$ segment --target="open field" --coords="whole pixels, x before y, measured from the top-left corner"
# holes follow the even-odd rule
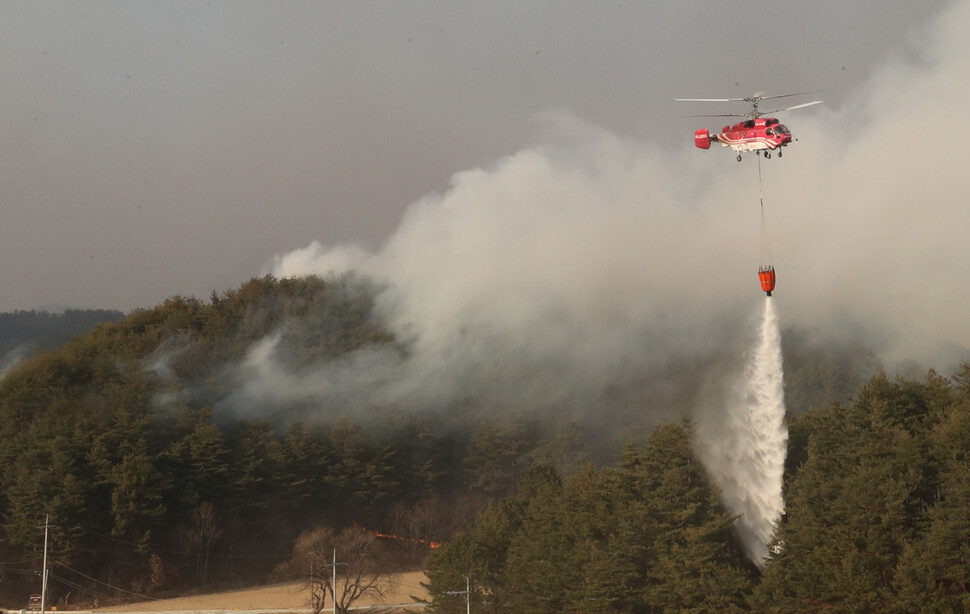
[[[150,601],[96,609],[92,612],[210,612],[224,610],[274,612],[309,610],[309,593],[304,583],[290,583],[211,594]],[[354,606],[378,606],[386,604],[413,604],[416,598],[427,598],[427,592],[420,584],[428,580],[422,571],[388,575],[385,598],[362,598]]]
[[[215,594],[169,599],[98,609],[97,612],[136,612],[220,610],[289,610],[305,609],[309,607],[309,592],[303,583],[291,583]],[[422,571],[388,575],[386,594],[384,598],[363,598],[355,604],[359,606],[370,605],[414,603],[414,597],[427,598],[427,592],[420,584],[428,580]]]

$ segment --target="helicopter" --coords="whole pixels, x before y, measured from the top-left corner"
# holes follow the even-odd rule
[[[778,156],[782,156],[781,148],[792,142],[793,138],[788,128],[774,117],[763,117],[767,114],[788,111],[820,104],[824,101],[819,100],[770,111],[760,111],[758,104],[762,101],[810,94],[814,91],[768,96],[758,94],[741,98],[679,98],[674,100],[688,102],[749,102],[752,110],[746,113],[706,115],[695,115],[687,117],[747,117],[747,120],[723,127],[720,133],[712,134],[706,129],[700,129],[694,132],[694,146],[703,149],[709,149],[713,140],[725,147],[731,147],[737,154],[737,161],[742,161],[742,152],[759,152],[766,158],[771,158],[771,152],[777,150]]]

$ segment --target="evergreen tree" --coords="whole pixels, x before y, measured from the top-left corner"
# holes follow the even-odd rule
[[[540,465],[524,475],[515,494],[490,507],[476,525],[458,541],[459,557],[447,543],[429,566],[430,587],[437,603],[442,585],[453,584],[461,572],[449,565],[468,564],[491,612],[573,612],[728,611],[742,609],[750,589],[749,565],[733,537],[732,518],[722,511],[716,494],[690,450],[690,428],[670,424],[655,430],[645,448],[628,447],[619,466],[600,472],[588,465],[561,484],[553,469]]]
[[[112,535],[137,542],[137,548],[140,553],[147,553],[150,547],[152,526],[162,517],[165,509],[163,504],[164,486],[144,442],[141,438],[109,473],[109,482],[111,486],[111,514],[114,520],[111,531]]]
[[[180,408],[176,415],[175,435],[164,455],[164,461],[170,466],[171,486],[182,510],[190,510],[204,500],[222,502],[227,496],[231,477],[228,452],[220,429],[210,422],[212,414],[211,407],[195,411],[188,408]]]
[[[966,393],[966,377],[970,365],[964,363],[954,380],[956,399],[947,409],[946,413],[930,435],[941,472],[936,501],[926,511],[928,525],[920,538],[908,543],[901,559],[900,568],[896,583],[899,595],[899,602],[903,609],[931,611],[970,611],[970,397]]]
[[[846,408],[837,405],[814,416],[805,459],[788,485],[788,516],[777,534],[780,551],[769,564],[754,599],[755,605],[787,611],[825,610],[846,612],[891,611],[897,600],[893,584],[906,546],[917,538],[935,477],[934,465],[925,454],[925,427],[933,413],[933,398],[940,392],[931,377],[925,385],[901,380],[893,382],[879,374],[863,388],[853,406]]]

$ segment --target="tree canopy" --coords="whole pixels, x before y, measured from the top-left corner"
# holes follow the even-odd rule
[[[301,400],[287,405],[249,398],[244,412],[231,395],[244,384],[226,365],[240,365],[264,340],[273,339],[285,368],[336,361],[362,348],[408,352],[374,317],[374,292],[360,278],[280,280],[264,276],[205,301],[181,296],[99,325],[54,349],[30,357],[0,376],[0,562],[0,586],[0,598],[14,604],[39,588],[44,518],[50,517],[51,604],[91,604],[263,581],[299,556],[295,545],[324,526],[336,532],[396,534],[408,548],[407,565],[427,566],[434,611],[462,611],[465,576],[469,577],[476,611],[504,612],[799,611],[958,611],[967,608],[970,544],[970,365],[946,379],[932,371],[917,380],[868,374],[877,362],[864,348],[852,347],[835,356],[796,338],[786,350],[787,386],[799,405],[789,417],[790,440],[785,487],[787,510],[763,573],[746,559],[712,485],[692,454],[692,424],[639,424],[645,407],[633,402],[622,416],[594,406],[561,417],[553,407],[496,412],[470,396],[433,412],[392,403],[354,414],[338,404]],[[656,381],[645,376],[629,399],[675,399],[687,405],[710,363],[667,365]],[[672,397],[650,389],[684,389]]]
[[[477,521],[432,555],[427,567],[433,612],[460,612],[462,604],[451,594],[469,576],[478,612],[653,612],[672,611],[873,612],[966,611],[970,604],[970,414],[970,364],[965,363],[950,380],[930,371],[922,380],[892,379],[879,373],[863,386],[849,405],[835,403],[790,418],[790,455],[785,487],[787,509],[763,572],[743,558],[732,525],[690,449],[690,425],[669,424],[653,430],[645,447],[628,447],[616,465],[599,469],[589,466],[563,480],[550,467],[538,466],[523,476],[515,493],[493,502]]]

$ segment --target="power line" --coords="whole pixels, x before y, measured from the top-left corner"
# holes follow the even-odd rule
[[[51,578],[57,580],[64,585],[79,591],[80,592],[94,597],[98,599],[102,599],[108,601],[120,602],[120,599],[101,594],[93,591],[79,584],[70,581],[51,572]]]
[[[466,614],[470,614],[470,581],[468,576],[463,576],[466,580],[466,589],[463,591],[447,591],[443,594],[450,595],[464,595],[466,602]]]
[[[59,561],[53,561],[62,567],[86,579],[111,589],[150,601],[158,600],[156,598],[126,590],[109,584],[87,575],[79,571],[74,569]]]

